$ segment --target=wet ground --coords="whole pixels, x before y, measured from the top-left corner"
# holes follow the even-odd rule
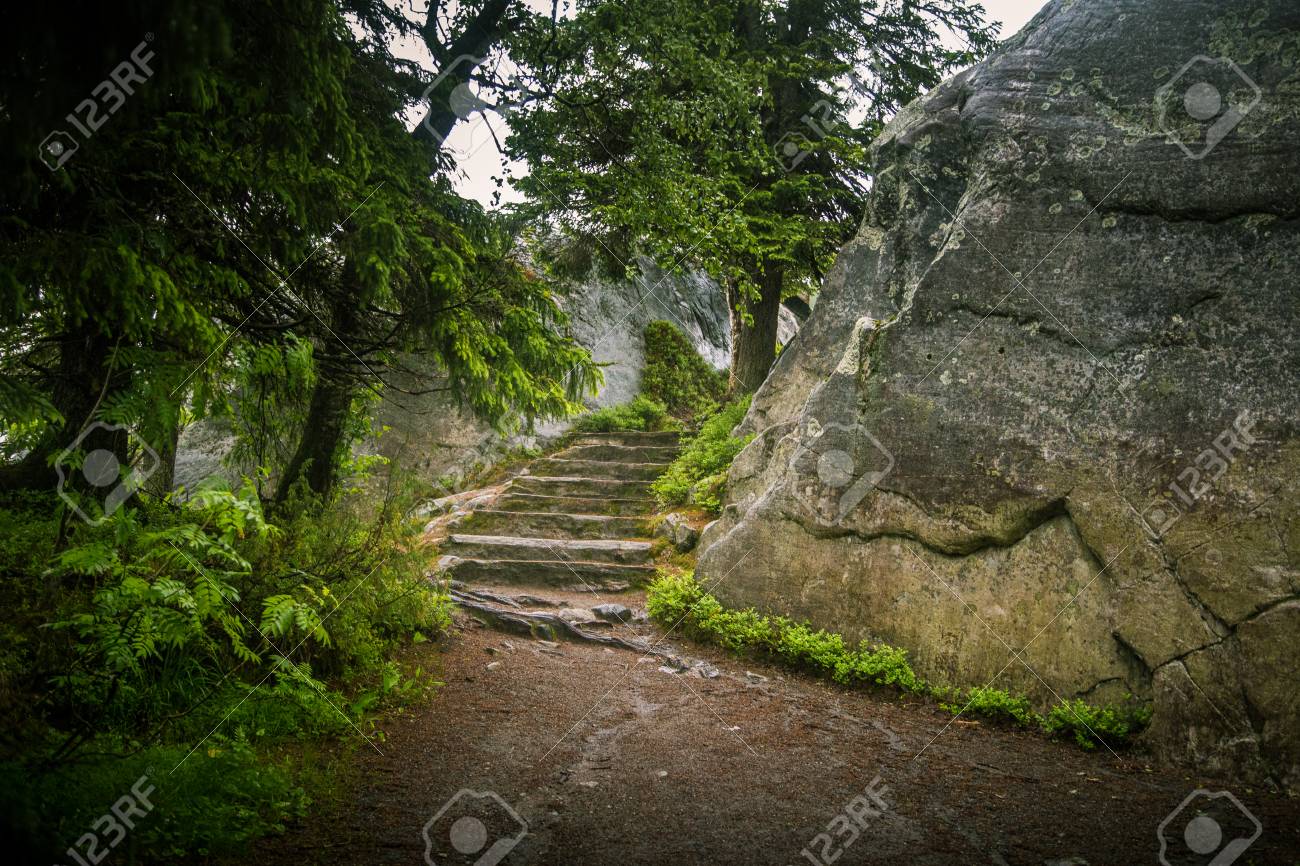
[[[249,859],[258,864],[707,864],[1023,864],[1065,866],[1160,863],[1162,835],[1168,866],[1195,863],[1300,864],[1300,801],[1258,788],[1151,767],[1140,752],[1087,752],[1040,735],[957,719],[924,701],[840,688],[763,663],[741,660],[646,623],[609,629],[674,653],[686,667],[628,650],[574,642],[555,644],[497,632],[463,615],[445,647],[421,647],[419,663],[442,669],[446,685],[425,705],[383,724],[387,741],[356,753],[356,789],[280,837],[263,841]],[[1181,803],[1197,789],[1232,792],[1249,816],[1224,797]],[[591,605],[591,596],[544,591],[566,605]],[[643,609],[642,594],[600,598]]]

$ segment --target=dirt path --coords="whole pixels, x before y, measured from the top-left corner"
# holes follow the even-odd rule
[[[383,757],[368,749],[356,752],[358,787],[333,814],[321,814],[253,851],[258,864],[506,863],[511,864],[953,864],[1158,864],[1157,826],[1196,788],[1232,791],[1263,825],[1263,833],[1235,863],[1300,864],[1300,802],[1234,783],[1146,768],[1141,753],[1093,754],[1033,734],[964,723],[927,704],[843,689],[669,636],[664,644],[689,666],[679,672],[631,651],[570,642],[556,645],[500,633],[462,616],[445,649],[423,648],[423,665],[441,665],[446,683],[427,706],[387,724]],[[1179,850],[1208,839],[1203,818],[1186,837],[1190,814],[1167,825],[1170,840]],[[660,641],[663,629],[644,623],[616,628],[628,637]],[[643,595],[625,593],[600,599],[643,608]],[[592,604],[591,597],[548,590],[558,601]],[[1186,859],[1169,852],[1168,864],[1210,863],[1213,854]],[[1228,845],[1239,823],[1217,812]],[[495,793],[520,819],[491,797],[456,796],[460,790]]]

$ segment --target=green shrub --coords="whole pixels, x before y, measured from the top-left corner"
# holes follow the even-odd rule
[[[649,586],[647,596],[647,613],[655,620],[673,625],[684,619],[693,606],[707,597],[719,610],[722,606],[711,596],[707,595],[697,581],[689,574],[676,574],[660,572]]]
[[[1146,727],[1150,720],[1151,712],[1149,707],[1135,705],[1096,707],[1077,699],[1073,701],[1064,701],[1054,706],[1042,720],[1042,728],[1050,734],[1072,735],[1079,746],[1091,750],[1099,742],[1115,747],[1124,743],[1134,734]]]
[[[846,684],[854,681],[869,682],[897,687],[902,691],[920,693],[926,691],[927,685],[914,671],[907,659],[907,650],[883,644],[872,646],[863,641],[856,652],[844,661],[843,672],[837,666],[836,681]]]
[[[727,471],[736,456],[753,437],[733,437],[730,432],[745,417],[751,399],[747,397],[726,406],[704,422],[698,434],[690,440],[680,455],[652,485],[651,489],[661,507],[688,504],[693,504],[714,513],[720,512]]]
[[[655,431],[680,429],[681,425],[670,416],[662,403],[643,395],[637,397],[630,403],[618,406],[604,408],[581,417],[573,424],[573,429],[579,432]]]
[[[147,832],[130,834],[134,854],[149,862],[187,862],[271,831],[302,810],[307,797],[282,751],[298,754],[315,739],[348,735],[368,724],[365,713],[399,702],[421,684],[399,672],[389,657],[395,648],[444,629],[450,621],[447,599],[424,577],[425,557],[417,545],[421,526],[404,518],[411,500],[344,497],[332,507],[293,502],[274,515],[264,514],[253,484],[239,490],[205,486],[184,502],[141,497],[97,525],[60,520],[57,497],[0,495],[0,600],[8,614],[0,629],[0,722],[7,734],[0,760],[0,779],[21,778],[43,804],[34,812],[3,794],[21,795],[23,787],[0,792],[0,819],[12,818],[22,845],[45,857],[54,840],[66,848],[138,778],[143,758],[168,778],[158,782],[160,807]],[[170,771],[197,742],[203,744],[173,776]]]
[[[895,686],[906,691],[921,692],[927,687],[909,666],[904,650],[884,645],[871,646],[864,642],[856,649],[847,648],[842,636],[779,617],[769,618],[752,609],[728,610],[713,596],[705,592],[692,575],[660,573],[648,588],[647,607],[650,616],[669,627],[679,626],[689,635],[716,643],[733,651],[773,657],[793,666],[832,678],[843,684],[866,682]]]
[[[1124,744],[1150,721],[1150,709],[1143,707],[1095,707],[1078,700],[1057,705],[1044,717],[1034,712],[1027,698],[988,686],[958,689],[928,684],[914,672],[902,648],[864,643],[851,650],[840,635],[778,617],[767,617],[752,609],[728,610],[690,575],[660,573],[648,587],[647,608],[651,617],[670,628],[679,628],[687,635],[716,644],[734,652],[769,657],[846,685],[869,683],[897,688],[902,692],[939,698],[941,708],[954,714],[968,713],[1027,727],[1038,727],[1048,734],[1069,733],[1082,748],[1091,749],[1100,740],[1115,748]]]
[[[964,692],[957,691],[958,700],[953,703],[941,703],[940,707],[955,714],[963,712],[997,720],[1006,720],[1022,725],[1029,725],[1039,721],[1039,717],[1033,711],[1027,698],[1014,696],[1004,690],[986,686],[972,687]]]
[[[672,416],[688,423],[713,414],[725,398],[727,387],[727,374],[716,370],[698,354],[688,338],[672,324],[666,321],[653,321],[647,325],[644,333],[645,351],[645,367],[642,378],[641,393],[662,404]]]

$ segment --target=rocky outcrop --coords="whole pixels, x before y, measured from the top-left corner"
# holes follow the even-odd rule
[[[699,575],[726,602],[802,618],[848,635],[909,647],[918,672],[943,684],[1000,686],[1029,694],[1041,707],[1076,695],[1100,704],[1135,695],[1154,709],[1146,741],[1158,755],[1213,773],[1228,770],[1300,790],[1300,698],[1292,660],[1300,646],[1300,335],[1300,171],[1300,8],[1290,1],[1224,3],[1213,0],[1055,0],[989,60],[953,78],[898,114],[875,145],[876,173],[866,220],[829,275],[814,311],[756,396],[743,426],[758,435],[731,467],[727,508],[702,539]]]
[[[671,322],[694,344],[700,355],[716,369],[726,369],[730,359],[730,319],[724,294],[718,284],[699,272],[667,274],[646,257],[636,261],[640,272],[636,278],[614,280],[591,277],[562,302],[569,315],[574,335],[581,344],[591,349],[595,361],[604,365],[605,384],[594,402],[597,407],[627,403],[638,394],[644,361],[644,329],[649,322],[659,320]]]
[[[656,267],[649,259],[640,259],[640,274],[632,279],[610,279],[594,275],[572,287],[559,301],[569,315],[572,334],[602,366],[605,382],[598,394],[587,402],[593,408],[625,404],[638,394],[644,363],[644,330],[649,321],[669,321],[686,335],[704,359],[718,369],[726,369],[730,353],[730,319],[724,295],[718,285],[699,273],[668,274]],[[534,433],[502,436],[446,396],[437,394],[414,398],[397,395],[381,407],[376,422],[390,429],[377,441],[378,452],[432,480],[450,480],[454,487],[460,475],[492,462],[512,447],[534,447],[557,438],[570,427],[568,422],[541,423]]]

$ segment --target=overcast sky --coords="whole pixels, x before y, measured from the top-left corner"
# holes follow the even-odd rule
[[[493,178],[502,174],[503,160],[488,131],[483,128],[481,116],[476,115],[474,122],[460,122],[449,137],[448,142],[452,149],[464,154],[459,163],[460,175],[455,181],[458,191],[463,195],[476,199],[486,206],[492,207],[492,193],[496,189]],[[1019,31],[1044,4],[1046,0],[982,0],[988,19],[1001,23],[999,38],[1004,40]],[[413,45],[408,50],[399,52],[414,59],[418,59],[430,66],[428,54]],[[491,115],[491,123],[498,136],[507,135],[508,131],[496,115]],[[504,202],[517,201],[520,197],[511,188],[505,187],[502,198]],[[549,10],[549,1],[539,4]],[[520,167],[516,165],[516,173],[520,173]]]

